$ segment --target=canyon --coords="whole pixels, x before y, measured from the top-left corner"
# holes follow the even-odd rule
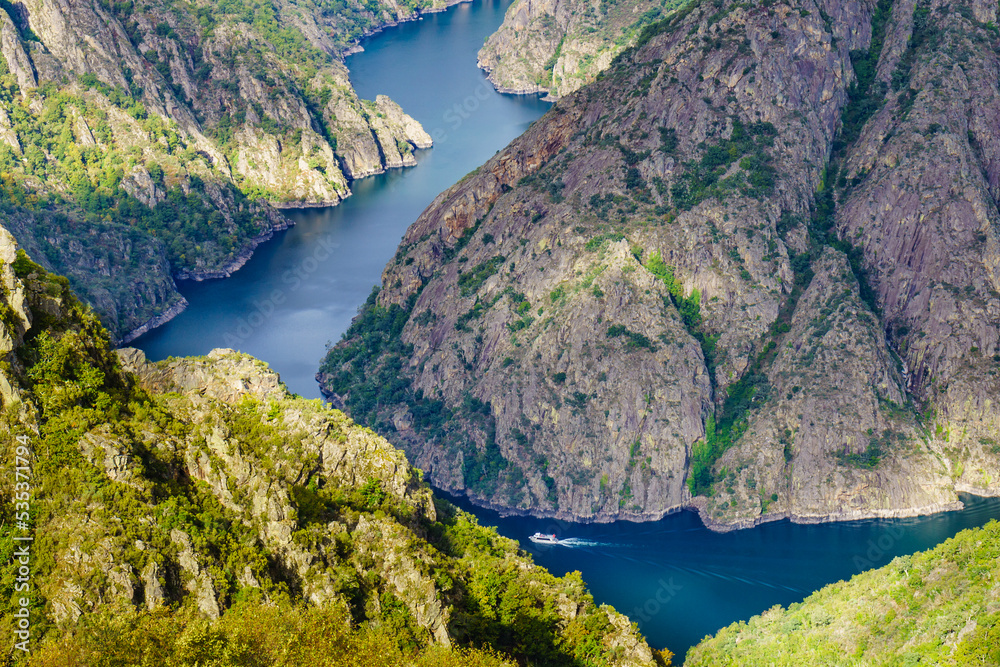
[[[922,514],[956,507],[958,492],[997,495],[1000,452],[997,405],[1000,361],[997,267],[997,138],[991,122],[997,91],[995,8],[984,4],[794,2],[753,5],[719,2],[692,5],[647,29],[595,82],[563,98],[519,139],[435,200],[408,231],[363,312],[325,361],[319,376],[330,399],[399,444],[434,483],[486,507],[575,520],[655,519],[683,507],[698,509],[706,523],[722,531],[783,518],[804,522]]]

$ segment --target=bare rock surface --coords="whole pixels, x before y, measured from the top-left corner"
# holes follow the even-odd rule
[[[383,276],[383,288],[320,368],[324,389],[358,419],[399,442],[436,483],[500,510],[587,520],[658,517],[682,506],[696,507],[711,526],[722,530],[782,517],[806,521],[914,515],[958,506],[957,491],[1000,494],[998,290],[996,283],[998,159],[994,128],[998,65],[992,6],[950,7],[940,3],[809,2],[751,6],[729,3],[695,5],[652,27],[595,82],[564,98],[523,136],[434,201],[408,231]]]
[[[630,3],[603,2],[597,3],[574,0],[517,0],[508,8],[503,24],[489,37],[478,55],[478,65],[488,72],[490,80],[499,91],[522,94],[544,92],[556,98],[571,93],[592,80],[609,66],[616,56],[636,41],[645,27],[678,9],[682,3],[642,1]]]

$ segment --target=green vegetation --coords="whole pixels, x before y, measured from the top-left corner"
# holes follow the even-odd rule
[[[207,391],[151,393],[122,371],[106,331],[69,291],[67,280],[50,275],[21,252],[13,267],[18,277],[32,285],[27,297],[34,324],[2,370],[24,401],[3,406],[0,444],[6,472],[0,480],[0,596],[0,630],[12,634],[14,587],[14,475],[16,436],[25,436],[33,448],[33,595],[33,656],[11,664],[54,665],[78,664],[235,665],[467,665],[471,667],[523,664],[601,667],[617,663],[620,632],[611,622],[613,610],[595,605],[576,572],[559,579],[530,563],[515,544],[445,502],[435,499],[392,446],[317,402],[271,393],[227,399],[212,392],[229,380],[228,367],[212,368],[217,363],[263,364],[243,357],[178,361],[203,370]],[[447,608],[447,631],[455,648],[431,644],[430,631],[413,612],[418,589],[399,589],[393,582],[400,567],[408,568],[428,586],[426,603]],[[158,573],[164,603],[149,611],[111,579],[120,571],[139,590],[151,590],[141,578],[151,568]],[[189,561],[194,559],[222,616],[214,621],[197,610],[202,600],[186,587],[194,581]],[[82,617],[58,623],[50,594],[76,585]],[[360,439],[368,440],[339,472],[319,463],[319,451]],[[379,320],[370,320],[364,333],[372,343],[406,319],[393,309],[376,310]],[[294,525],[289,539],[271,531],[287,518]],[[488,414],[489,406],[469,397],[466,409]],[[321,592],[323,603],[304,602],[308,590]],[[310,566],[298,568],[296,550],[307,552]],[[71,555],[76,549],[101,556],[81,561]],[[576,610],[571,618],[560,611],[568,598]]]
[[[660,151],[668,154],[669,155],[675,152],[679,144],[679,140],[676,133],[676,130],[672,128],[660,127],[658,129],[661,141]]]
[[[876,67],[884,41],[886,23],[892,12],[892,0],[879,0],[872,21],[872,41],[868,51],[852,51],[851,55],[856,74],[857,80],[849,89],[848,103],[842,114],[841,128],[834,140],[831,158],[826,170],[828,176],[816,193],[809,226],[810,260],[817,258],[825,246],[833,247],[846,255],[859,286],[861,298],[876,316],[881,316],[877,295],[869,280],[869,275],[864,263],[863,251],[846,240],[838,238],[836,231],[836,191],[831,185],[836,184],[842,190],[848,187],[845,174],[838,177],[843,153],[850,144],[856,140],[865,124],[884,103],[886,90],[883,84],[875,84]],[[856,185],[859,179],[855,179],[850,185]]]
[[[509,472],[514,475],[520,472],[518,468],[504,458],[496,441],[496,428],[489,404],[467,396],[458,413],[485,434],[486,443],[484,449],[465,452],[463,460],[463,480],[467,488],[475,492],[481,493],[489,497],[494,495],[505,478],[504,473]],[[452,425],[450,436],[461,438],[455,429],[456,425]]]
[[[881,108],[885,100],[886,88],[883,83],[874,84],[878,62],[884,43],[886,24],[891,15],[894,0],[878,0],[872,19],[872,35],[869,50],[852,50],[850,55],[856,78],[848,90],[848,103],[842,113],[841,128],[833,146],[834,152],[838,152],[856,140],[866,122]]]
[[[615,243],[625,238],[624,234],[616,233],[605,233],[590,239],[585,243],[585,248],[587,251],[594,252],[602,249],[610,243]]]
[[[357,3],[352,3],[345,0],[310,0],[305,4],[315,8],[321,18],[335,29],[333,36],[339,46],[343,48],[360,39],[382,24],[409,16],[415,11],[428,9],[433,6],[432,0],[403,0],[393,5],[375,0],[367,0]],[[403,11],[395,11],[396,7]]]
[[[693,289],[691,294],[685,297],[683,287],[674,275],[674,267],[665,264],[658,250],[654,251],[644,265],[652,274],[664,282],[670,295],[670,303],[677,311],[686,329],[700,343],[710,375],[714,375],[716,352],[717,335],[707,334],[702,327],[703,322],[701,314],[701,295],[698,289]]]
[[[637,50],[649,42],[655,37],[662,34],[668,34],[677,29],[687,16],[700,6],[701,3],[695,0],[691,0],[685,4],[681,3],[677,4],[679,8],[674,14],[669,17],[647,25],[643,28],[636,41],[634,49]]]
[[[748,371],[736,382],[727,388],[727,393],[717,424],[716,417],[710,416],[706,422],[706,439],[696,443],[692,449],[688,486],[693,495],[711,495],[714,483],[713,467],[723,453],[733,445],[747,428],[749,411],[767,400],[769,392],[769,383],[762,369],[773,356],[776,345],[772,340],[757,356]],[[683,288],[674,276],[673,268],[665,264],[658,252],[653,252],[645,264],[646,268],[665,283],[670,295],[671,303],[677,310],[687,330],[701,345],[710,374],[714,378],[717,335],[710,335],[703,330],[700,309],[701,296],[698,290],[693,290],[691,295],[684,297]],[[774,335],[789,330],[779,317]],[[784,317],[790,318],[790,309]]]
[[[362,424],[377,425],[377,414],[379,406],[406,401],[410,394],[410,383],[401,372],[403,359],[413,351],[401,342],[401,333],[410,316],[410,308],[405,309],[395,304],[386,307],[376,303],[379,290],[376,286],[343,337],[345,343],[329,349],[319,371],[326,376],[325,386],[331,391],[344,396],[351,415]],[[445,416],[440,409],[433,414],[427,414],[425,420],[437,423],[436,417]]]
[[[727,388],[726,398],[720,413],[721,417],[717,425],[714,417],[710,416],[706,422],[706,440],[696,443],[692,449],[688,487],[693,495],[711,495],[716,480],[713,471],[714,465],[722,455],[726,451],[735,443],[748,427],[750,410],[761,406],[769,397],[770,387],[766,374],[749,370],[738,381]],[[764,348],[769,352],[774,348]]]
[[[31,29],[29,25],[22,19],[20,12],[10,0],[0,0],[0,7],[11,19],[18,31],[22,41],[32,41],[36,42],[40,41]]]
[[[341,605],[306,606],[293,601],[287,596],[280,596],[275,602],[254,598],[237,603],[217,621],[206,620],[186,608],[174,613],[164,609],[143,613],[131,607],[111,608],[83,616],[76,631],[46,644],[30,663],[36,667],[60,667],[70,664],[115,665],[158,665],[164,667],[187,667],[193,665],[225,665],[234,667],[297,666],[308,664],[320,664],[331,667],[392,667],[409,663],[417,667],[512,667],[516,662],[489,649],[428,647],[416,649],[400,647],[392,626],[352,628],[350,616]],[[70,655],[76,662],[66,663]]]
[[[555,168],[547,166],[533,173],[523,177],[518,182],[518,186],[529,186],[548,193],[550,200],[554,203],[559,203],[563,201],[562,191],[565,185],[559,176]],[[537,217],[533,217],[532,222],[536,222],[541,218],[543,214],[535,213]]]
[[[773,360],[784,334],[790,330],[791,317],[801,295],[813,277],[812,263],[821,255],[825,247],[831,247],[845,254],[859,285],[861,299],[877,317],[881,315],[876,292],[870,284],[861,249],[836,236],[836,194],[835,189],[824,184],[817,191],[809,224],[809,251],[790,258],[795,279],[792,290],[782,303],[777,320],[770,327],[766,342],[752,359],[748,369],[739,380],[728,388],[725,401],[717,419],[706,422],[706,440],[695,445],[692,451],[691,473],[687,481],[692,494],[712,495],[715,482],[714,466],[723,453],[735,444],[748,427],[750,411],[762,405],[769,398],[770,390],[766,369]],[[873,19],[873,34],[870,50],[850,53],[858,79],[849,90],[849,101],[843,112],[842,126],[833,144],[834,152],[827,170],[830,182],[835,182],[840,157],[848,145],[856,139],[864,125],[884,102],[885,88],[874,84],[875,69],[884,41],[885,26],[892,10],[892,0],[879,0]],[[838,458],[844,465],[868,468],[875,467],[888,451],[891,439],[873,437],[863,453],[839,453]],[[778,229],[780,233],[787,232],[795,224],[784,215]],[[786,460],[790,460],[790,450],[786,445]]]
[[[472,269],[459,275],[458,282],[462,296],[469,296],[476,293],[488,279],[498,271],[505,261],[505,257],[498,255],[490,259],[479,264]]]
[[[49,88],[41,101],[41,113],[33,112],[32,103],[21,96],[14,76],[0,60],[0,103],[7,111],[25,157],[16,154],[8,144],[0,144],[0,185],[3,191],[0,206],[8,215],[22,209],[37,212],[34,228],[36,238],[63,238],[62,247],[77,239],[88,245],[89,230],[127,227],[164,240],[170,262],[179,270],[196,268],[198,262],[214,255],[217,262],[231,257],[266,227],[266,220],[239,191],[232,187],[223,190],[232,200],[230,219],[226,220],[208,194],[201,178],[192,177],[190,191],[186,194],[179,185],[165,185],[162,166],[148,162],[112,130],[105,111],[83,97]],[[144,107],[127,91],[100,86],[111,102],[137,119],[154,144],[161,140],[167,146],[166,162],[187,164],[202,163],[202,158],[186,146],[179,134],[159,117],[147,118]],[[123,190],[123,178],[136,167],[146,167],[166,198],[151,208]],[[80,117],[91,123],[94,134],[104,145],[79,145],[73,133]],[[64,251],[50,244],[42,246],[51,265],[66,270]],[[41,182],[66,184],[67,195],[35,186]],[[91,83],[92,77],[84,77],[83,84]]]
[[[377,304],[377,286],[339,344],[329,349],[320,367],[325,389],[341,396],[353,418],[385,434],[390,434],[396,430],[385,408],[405,404],[413,417],[413,426],[422,435],[454,453],[462,452],[464,482],[469,489],[492,496],[511,476],[516,477],[519,471],[504,458],[496,441],[496,428],[489,404],[467,394],[460,404],[449,407],[442,398],[425,395],[421,389],[413,390],[410,381],[402,371],[407,358],[412,354],[412,346],[401,343],[401,334],[409,319],[416,294],[404,309],[395,304],[385,307]],[[517,302],[514,290],[505,290],[491,302],[477,302],[473,309],[460,317],[455,327],[465,326],[507,293]],[[474,276],[467,284],[479,288],[498,266],[490,260],[478,266],[467,275]],[[486,446],[478,450],[469,435],[470,428],[482,434]],[[467,371],[474,367],[467,361]]]
[[[501,85],[519,87],[534,84],[562,96],[600,75],[608,62],[623,52],[631,52],[630,46],[640,38],[645,28],[662,17],[671,15],[682,2],[675,0],[644,0],[634,5],[612,0],[600,5],[575,5],[568,16],[556,21],[553,15],[546,13],[531,17],[527,25],[515,29],[507,20],[498,32],[500,39],[488,38],[484,50]],[[631,95],[643,94],[649,85],[648,81],[632,89]],[[538,51],[538,44],[551,44],[549,57],[543,60],[545,53]],[[555,67],[561,61],[561,67]]]
[[[996,610],[994,583],[1000,575],[1000,523],[993,521],[980,529],[966,530],[930,551],[897,558],[884,567],[859,574],[849,581],[832,584],[785,610],[777,606],[757,617],[728,626],[689,651],[685,664],[692,666],[759,665],[794,666],[807,664],[928,665],[966,666],[1000,664],[1000,613]]]
[[[623,336],[627,339],[626,346],[629,348],[640,348],[655,351],[656,347],[648,337],[643,334],[629,330],[625,325],[613,325],[608,328],[607,335],[608,338],[615,338]]]
[[[893,440],[901,441],[906,438],[904,433],[895,433],[890,429],[885,429],[880,437],[871,437],[864,452],[856,453],[839,451],[834,454],[842,465],[856,468],[871,469],[877,467],[880,462],[888,453],[892,445]]]
[[[900,59],[892,75],[891,84],[894,91],[909,90],[912,77],[912,69],[916,59],[917,50],[926,44],[935,42],[940,36],[941,31],[939,25],[931,16],[931,9],[928,3],[921,2],[915,6],[913,14],[913,26],[906,50]]]
[[[262,0],[230,0],[200,5],[168,1],[101,0],[96,35],[125,29],[124,49],[133,48],[146,66],[136,71],[123,65],[90,63],[91,72],[58,61],[38,70],[40,86],[22,91],[6,60],[0,57],[0,103],[12,130],[0,145],[0,210],[13,220],[9,229],[46,267],[68,276],[82,298],[96,307],[115,336],[123,336],[178,300],[170,275],[223,271],[262,234],[269,232],[280,219],[260,201],[284,202],[305,196],[332,199],[345,194],[344,176],[311,131],[319,133],[334,151],[344,130],[329,108],[343,102],[365,118],[375,105],[358,101],[336,59],[339,52],[370,30],[433,5],[433,0],[345,2],[341,0],[307,0],[294,6]],[[36,39],[15,5],[4,0],[28,53]],[[269,156],[270,146],[279,146],[277,170],[258,163]],[[294,177],[305,162],[319,190]],[[309,112],[305,128],[293,109],[304,107]],[[97,251],[85,258],[71,249],[82,247]],[[312,26],[322,33],[307,38]],[[317,48],[318,39],[331,48]]]
[[[445,248],[444,253],[445,260],[449,260],[459,255],[475,235],[481,226],[484,219],[482,217],[477,219],[471,227],[466,228],[458,238],[454,245]],[[396,261],[399,262],[405,254],[401,249],[397,252]]]
[[[26,99],[6,63],[0,58],[0,103],[10,120],[19,149],[0,141],[0,207],[13,233],[29,245],[49,267],[72,277],[74,286],[89,303],[108,303],[109,297],[126,311],[136,298],[130,291],[158,292],[160,285],[141,288],[145,281],[169,278],[158,263],[165,254],[176,272],[224,266],[254,238],[271,227],[263,211],[233,184],[217,178],[205,156],[193,150],[171,122],[147,112],[138,89],[111,88],[91,75],[82,76],[79,83],[90,92],[80,94],[45,83]],[[137,170],[148,174],[158,200],[145,203],[128,193],[126,178]],[[108,320],[116,335],[123,335],[149,317],[149,313],[125,314],[118,321]],[[145,150],[136,144],[136,132],[151,145]],[[74,248],[87,248],[85,262]],[[132,124],[132,131],[123,131],[123,122]],[[104,272],[86,268],[104,265]],[[225,214],[219,209],[225,199]]]
[[[769,196],[773,190],[776,174],[766,149],[772,146],[776,130],[770,122],[760,122],[745,126],[737,117],[732,117],[732,131],[730,137],[713,144],[702,145],[703,152],[700,161],[688,161],[684,163],[684,173],[671,185],[670,192],[673,205],[681,210],[690,210],[709,197],[723,198],[730,189],[746,196],[760,199]],[[723,179],[732,164],[738,161],[739,170]]]

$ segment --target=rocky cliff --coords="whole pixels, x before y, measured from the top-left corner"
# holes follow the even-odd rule
[[[573,0],[517,0],[508,9],[502,26],[489,37],[479,53],[478,64],[489,73],[489,80],[502,92],[525,93],[545,92],[554,97],[566,95],[592,80],[611,63],[616,56],[635,42],[644,27],[670,14],[684,3],[674,0],[644,0],[635,3],[617,2],[580,2]]]
[[[5,454],[0,492],[0,586],[4,599],[0,624],[12,634],[22,606],[30,613],[32,664],[90,664],[119,657],[125,663],[173,664],[490,665],[509,664],[664,665],[664,655],[652,652],[629,621],[608,606],[596,606],[576,573],[557,579],[536,565],[513,542],[477,525],[474,518],[435,498],[403,454],[379,436],[316,402],[292,397],[265,363],[229,350],[215,350],[207,357],[150,364],[138,350],[114,351],[98,321],[73,296],[65,279],[53,276],[15,249],[11,236],[0,227],[0,446]],[[30,536],[30,588],[15,590],[18,559],[10,556]],[[31,512],[15,518],[15,498],[29,487]]]
[[[395,438],[436,483],[505,510],[585,519],[654,518],[681,507],[695,506],[711,526],[725,530],[787,516],[799,521],[911,515],[956,506],[958,490],[990,495],[1000,493],[1000,318],[997,281],[999,144],[994,126],[999,44],[994,5],[890,2],[719,2],[694,4],[647,29],[595,82],[562,99],[521,138],[435,200],[408,231],[376,294],[325,361],[319,378],[356,418]]]
[[[69,276],[86,300],[96,307],[115,336],[126,338],[153,318],[183,306],[171,278],[223,277],[240,267],[256,244],[289,223],[274,207],[332,205],[349,195],[349,181],[414,163],[413,149],[430,147],[431,138],[390,99],[360,100],[339,57],[357,38],[387,24],[415,16],[418,10],[444,7],[443,1],[398,5],[392,2],[303,9],[294,4],[206,3],[181,6],[158,3],[29,0],[0,7],[0,171],[3,175],[5,225],[47,266]],[[96,241],[97,257],[79,252]]]

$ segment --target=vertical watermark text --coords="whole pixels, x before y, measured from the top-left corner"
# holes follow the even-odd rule
[[[31,630],[30,602],[31,578],[31,542],[33,541],[31,519],[32,484],[33,478],[31,466],[32,455],[30,437],[20,434],[16,439],[14,474],[14,514],[16,531],[14,536],[15,546],[12,557],[15,568],[13,609],[14,625],[14,648],[25,653],[30,652]]]

